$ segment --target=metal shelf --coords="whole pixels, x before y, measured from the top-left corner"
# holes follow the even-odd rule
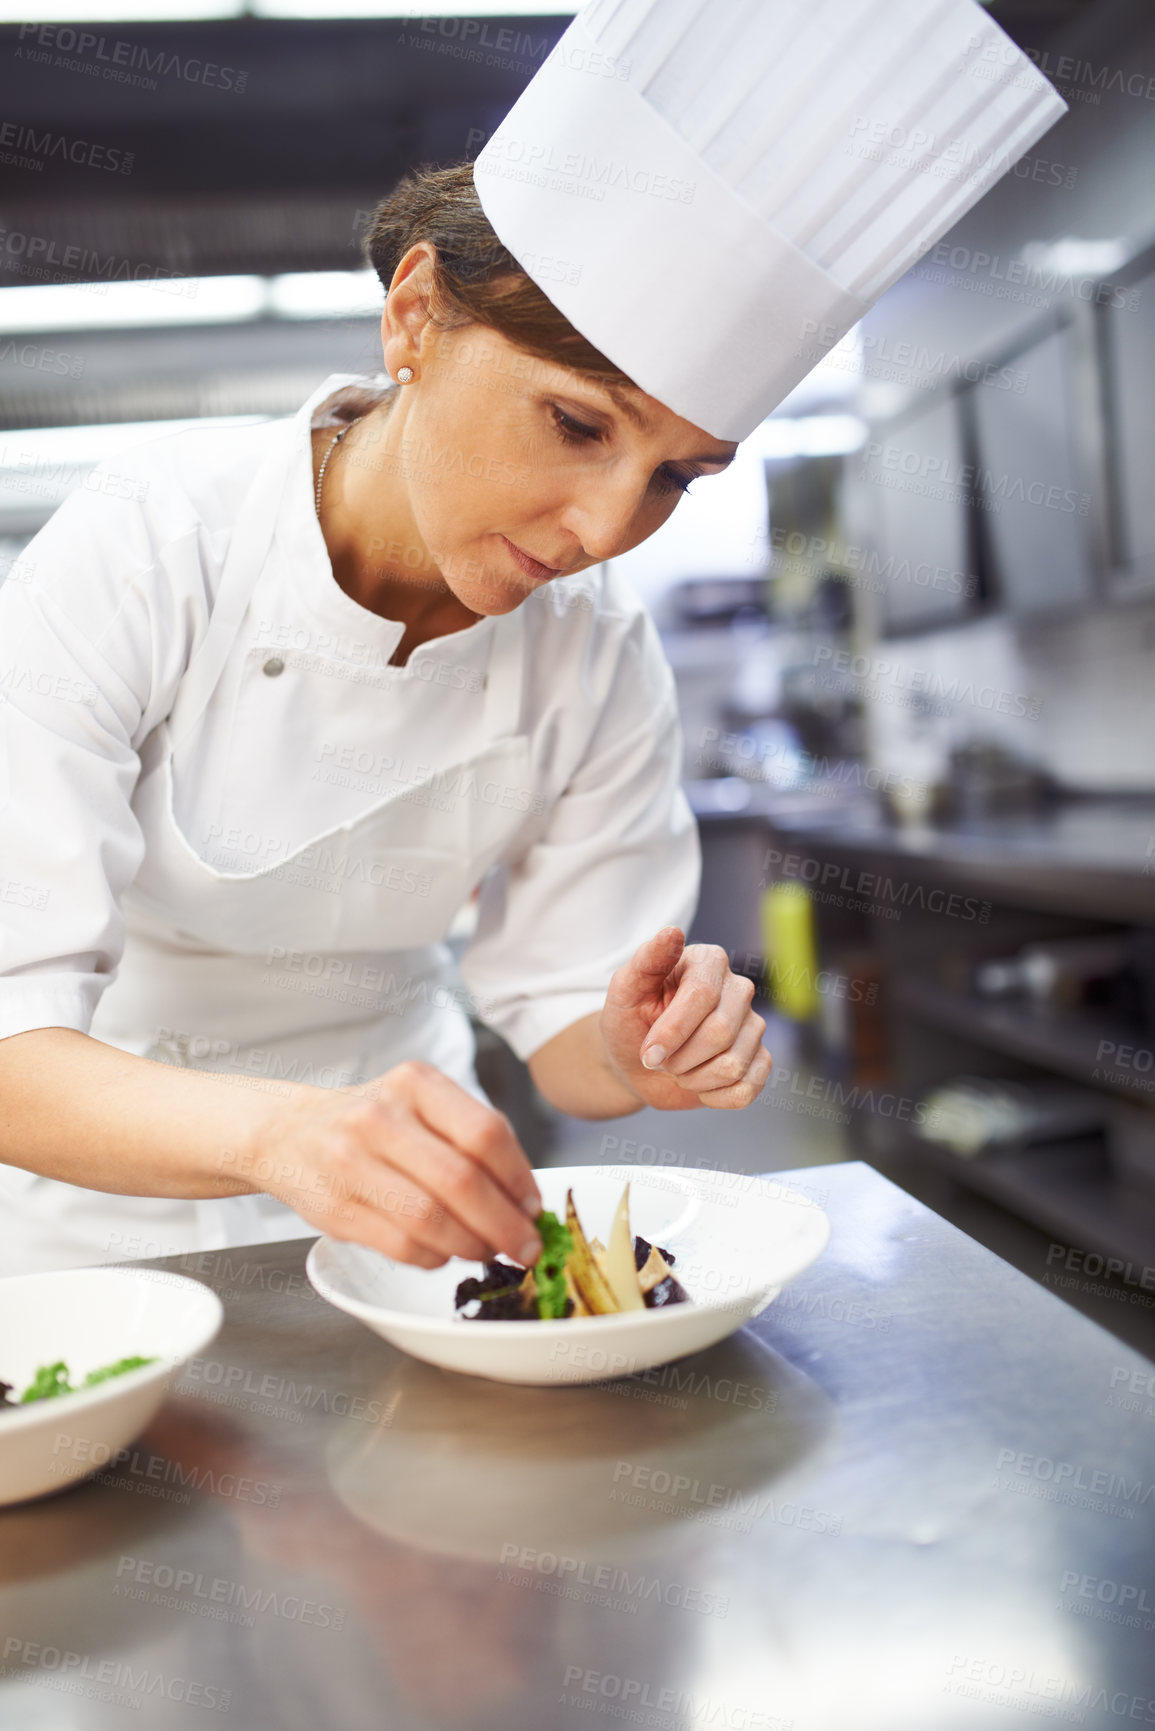
[[[1147,1050],[1143,1043],[1148,1036],[1116,1018],[1056,1010],[1020,1001],[1008,1004],[966,996],[933,983],[907,976],[894,982],[895,1003],[940,1028],[1058,1072],[1091,1087],[1155,1106],[1155,1067],[1148,1073],[1120,1071],[1098,1055],[1103,1042]]]

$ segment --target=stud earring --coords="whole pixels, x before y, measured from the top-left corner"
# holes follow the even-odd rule
[[[402,366],[399,370],[397,376],[398,382],[402,384],[408,384],[414,377],[414,373],[412,368],[408,366]]]

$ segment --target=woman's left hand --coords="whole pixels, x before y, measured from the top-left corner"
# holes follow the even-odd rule
[[[613,976],[599,1023],[607,1058],[615,1073],[645,1104],[670,1111],[706,1106],[724,1109],[744,1108],[759,1094],[770,1073],[772,1059],[761,1043],[766,1021],[750,1009],[755,987],[748,978],[731,972],[726,952],[717,945],[686,945],[681,929],[668,926],[642,945]]]

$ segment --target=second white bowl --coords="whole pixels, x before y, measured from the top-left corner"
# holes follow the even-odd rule
[[[218,1297],[201,1282],[159,1270],[96,1266],[0,1279],[0,1379],[23,1391],[41,1366],[64,1360],[71,1383],[79,1384],[90,1370],[136,1355],[156,1361],[83,1390],[0,1411],[0,1506],[64,1489],[91,1473],[110,1466],[156,1414],[174,1368],[209,1344],[221,1326],[224,1310]]]

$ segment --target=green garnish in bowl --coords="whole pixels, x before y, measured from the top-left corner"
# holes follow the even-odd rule
[[[542,1254],[534,1268],[534,1278],[539,1318],[547,1320],[565,1318],[568,1298],[565,1276],[566,1260],[573,1248],[573,1238],[565,1224],[552,1211],[543,1211],[538,1217],[536,1223],[543,1245]]]
[[[38,1368],[32,1381],[20,1397],[21,1404],[67,1395],[104,1382],[114,1377],[155,1362],[155,1356],[147,1357],[137,1355],[127,1357],[108,1365],[89,1371],[79,1387],[71,1385],[66,1363],[62,1361]]]

